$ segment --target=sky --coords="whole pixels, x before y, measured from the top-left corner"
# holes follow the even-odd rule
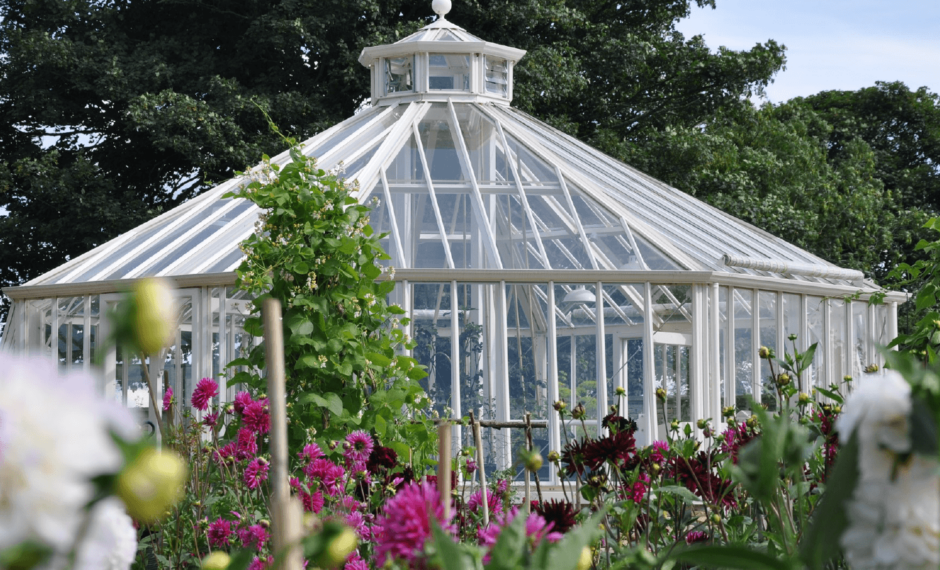
[[[695,7],[690,18],[680,21],[677,27],[686,36],[702,34],[711,49],[723,46],[738,50],[751,48],[757,43],[772,39],[787,46],[787,65],[767,89],[768,98],[775,103],[828,90],[853,90],[874,85],[875,81],[902,81],[913,89],[924,85],[935,93],[940,92],[940,0],[716,0],[717,9]]]

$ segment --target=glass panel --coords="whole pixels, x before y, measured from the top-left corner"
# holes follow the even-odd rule
[[[794,343],[790,339],[790,335],[796,335],[796,346],[801,346],[805,340],[802,338],[803,334],[801,330],[801,296],[787,293],[783,295],[784,332],[784,336],[786,340],[786,349],[792,354]],[[781,350],[777,357],[783,358],[783,350]]]
[[[438,183],[446,183],[466,180],[460,160],[455,140],[448,119],[449,113],[446,104],[435,103],[418,124],[418,130],[431,174],[432,181],[434,181],[436,191]]]
[[[206,262],[208,258],[214,255],[222,248],[230,249],[245,239],[253,230],[257,217],[253,215],[249,215],[237,223],[229,223],[224,229],[213,236],[211,242],[193,245],[201,252],[195,255],[172,271],[172,275],[189,275],[194,273],[196,269]],[[224,267],[230,266],[241,258],[236,256],[231,262],[227,263]],[[200,272],[213,272],[207,269]],[[235,252],[239,252],[236,247]]]
[[[413,321],[414,339],[417,344],[413,351],[414,358],[426,367],[428,376],[420,381],[431,399],[433,408],[441,417],[449,417],[450,412],[452,388],[451,347],[451,284],[414,284],[413,289]]]
[[[725,390],[726,381],[729,376],[729,363],[727,358],[729,306],[728,291],[728,287],[719,287],[719,359],[720,381],[720,399],[722,407],[727,407],[736,404],[732,401],[729,401]]]
[[[147,229],[140,231],[139,235],[135,237],[115,251],[105,256],[75,278],[69,280],[69,282],[76,283],[89,281],[96,275],[129,252],[177,219],[181,214],[168,216],[168,218]],[[61,279],[55,281],[61,283]]]
[[[537,157],[513,137],[506,135],[510,151],[510,159],[516,161],[516,169],[524,186],[528,185],[559,184],[555,169]]]
[[[407,140],[386,170],[386,177],[390,184],[397,183],[408,183],[425,185],[425,179],[423,166],[419,156],[417,144],[413,135],[410,135]]]
[[[844,377],[849,373],[845,367],[847,345],[845,319],[845,303],[843,299],[832,298],[829,302],[830,310],[830,341],[828,349],[829,354],[832,359],[832,376],[830,380],[830,385],[842,386]]]
[[[98,295],[93,295],[90,302],[91,308],[90,314],[91,318],[90,343],[90,353],[89,357],[94,364],[98,340],[98,335],[100,312],[100,299]]]
[[[691,334],[690,320],[691,316],[691,285],[658,285],[653,287],[652,297],[654,311],[662,319],[662,323],[655,330],[665,330],[681,332]]]
[[[414,56],[391,58],[385,60],[385,94],[405,92],[409,92],[413,90],[413,82]]]
[[[380,119],[370,124],[366,122],[354,132],[354,136],[345,136],[341,142],[348,143],[346,151],[334,154],[329,160],[321,161],[318,165],[321,169],[328,170],[335,169],[339,161],[349,158],[355,152],[374,143],[377,139],[399,119],[407,106],[401,105],[396,107]],[[339,146],[338,142],[329,149],[325,149],[325,145],[317,150],[316,156],[321,157],[325,155],[327,151]],[[345,166],[345,173],[352,175],[357,171],[352,169],[352,164]]]
[[[738,410],[750,409],[748,398],[753,393],[753,360],[752,337],[753,332],[752,311],[753,294],[751,290],[734,289],[734,320],[735,388],[735,405]]]
[[[147,381],[143,374],[143,367],[138,356],[134,355],[130,355],[130,361],[127,365],[127,375],[128,389],[127,406],[130,408],[149,408],[149,389]],[[150,361],[148,357],[148,367]]]
[[[193,314],[192,299],[184,296],[181,300],[180,315],[180,342],[179,357],[180,361],[178,370],[180,391],[177,393],[185,395],[185,405],[189,406],[192,392],[195,387],[193,376],[193,339],[192,322]],[[184,401],[182,396],[179,401]]]
[[[486,349],[488,338],[485,325],[485,286],[474,284],[457,284],[457,304],[459,308],[459,325],[460,329],[458,361],[460,368],[461,406],[462,414],[467,415],[471,410],[479,418],[494,417],[488,400]],[[473,445],[471,429],[463,430],[464,445]]]
[[[636,420],[645,413],[644,406],[645,395],[643,377],[643,338],[632,338],[625,341],[626,367],[627,413],[629,418]]]
[[[509,163],[506,159],[505,152],[495,124],[470,105],[458,104],[454,106],[461,133],[468,151],[472,170],[479,185],[484,186],[498,185],[503,186],[509,186],[514,180]],[[480,189],[486,192],[486,187]]]
[[[526,412],[532,413],[534,417],[545,419],[546,410],[547,366],[546,310],[544,302],[544,286],[515,284],[506,286],[506,296],[508,305],[507,318],[509,361],[510,400],[510,416],[514,419],[523,419]]]
[[[776,308],[777,296],[776,292],[759,291],[759,318],[760,334],[759,339],[760,345],[768,348],[776,352],[777,332]],[[776,384],[771,375],[771,371],[766,359],[760,359],[760,367],[761,403],[767,406],[769,410],[773,411],[777,410]],[[782,359],[782,354],[777,356]]]
[[[567,207],[563,196],[537,194],[527,189],[526,195],[541,236],[551,268],[556,269],[588,269],[592,267],[574,221]]]
[[[484,198],[484,202],[489,205],[488,210],[492,214],[493,228],[503,266],[507,269],[545,269],[535,236],[524,207],[516,192],[511,193],[491,194]]]
[[[596,355],[595,286],[555,284],[556,305],[561,314],[556,313],[557,325],[557,356],[559,380],[559,392],[561,399],[566,400],[572,408],[580,403],[584,406],[587,420],[597,420],[597,377]],[[567,426],[569,437],[582,437],[584,433],[580,423],[572,422]],[[597,434],[596,422],[590,422],[588,426],[588,435]]]
[[[357,115],[353,121],[348,125],[340,129],[326,140],[316,147],[305,151],[308,156],[321,157],[334,148],[355,134],[369,122],[373,118],[385,110],[385,107],[374,107]],[[394,109],[389,114],[397,119],[401,113],[401,109]],[[385,126],[390,123],[386,119],[381,122]],[[322,169],[324,165],[319,165]]]
[[[885,347],[892,339],[889,334],[888,329],[888,307],[884,304],[875,305],[874,341],[877,347]],[[877,350],[875,352],[875,361],[881,363],[883,360]]]
[[[853,367],[852,374],[855,379],[860,379],[868,363],[868,355],[867,342],[869,334],[868,319],[868,302],[852,302],[854,341],[854,346]]]
[[[808,391],[811,386],[825,386],[825,367],[826,353],[823,338],[823,312],[825,308],[825,300],[819,297],[807,296],[806,300],[807,304],[807,318],[809,337],[807,341],[807,347],[817,344],[814,359],[810,369],[808,379],[803,391]]]
[[[470,56],[459,54],[429,54],[429,89],[433,91],[438,90],[457,90],[470,91]]]
[[[232,268],[238,264],[245,257],[242,251],[236,246],[234,250],[229,253],[216,263],[205,270],[205,273],[216,273],[234,270]]]
[[[125,366],[122,350],[119,344],[116,348],[115,375],[113,380],[114,384],[114,401],[123,405],[124,405],[124,364]]]
[[[434,210],[434,204],[426,184],[393,184],[390,181],[395,217],[400,233],[401,244],[404,249],[403,267],[444,268],[448,267],[447,259]]]
[[[370,149],[347,165],[348,164],[342,164],[336,170],[341,173],[344,173],[346,178],[354,178],[369,162],[373,158],[379,147],[382,141],[380,140],[375,142]]]
[[[485,75],[486,91],[503,97],[508,97],[508,65],[507,60],[490,56],[485,56]]]

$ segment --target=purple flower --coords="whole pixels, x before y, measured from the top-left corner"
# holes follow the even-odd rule
[[[501,499],[499,495],[488,489],[487,492],[487,503],[490,515],[495,516],[503,512],[503,507]],[[467,502],[468,509],[472,512],[476,512],[482,507],[482,492],[478,490],[472,494]]]
[[[369,458],[374,446],[372,438],[365,432],[360,430],[352,432],[346,436],[347,447],[344,453],[344,457],[348,460],[356,463],[360,462],[365,463]]]
[[[163,398],[163,411],[165,412],[169,411],[173,403],[173,392],[172,387],[168,386],[165,391]]]
[[[269,556],[266,561],[262,561],[259,557],[255,557],[249,565],[247,570],[266,570],[271,567],[273,562],[273,558]]]
[[[203,420],[204,425],[210,428],[216,427],[218,421],[219,413],[217,412],[213,412],[206,415]]]
[[[250,429],[255,432],[263,434],[270,430],[270,418],[268,408],[268,398],[253,402],[244,407],[243,416],[243,424]]]
[[[530,547],[534,549],[544,540],[551,542],[556,542],[564,538],[561,533],[553,531],[553,523],[548,523],[539,513],[531,512],[526,521],[526,534]],[[512,523],[518,515],[518,508],[514,506],[509,511],[496,517],[489,526],[478,531],[478,539],[481,545],[489,547],[495,545],[503,528]],[[483,561],[488,562],[489,555]]]
[[[466,469],[468,474],[472,475],[478,468],[477,464],[476,463],[473,459],[468,459],[466,465]]]
[[[243,413],[245,407],[252,403],[252,399],[249,393],[245,391],[242,391],[237,393],[234,399],[233,404],[234,411],[239,414]]]
[[[260,525],[256,524],[246,528],[242,528],[237,531],[238,536],[245,548],[254,547],[259,551],[262,549],[269,539],[269,535],[266,529]]]
[[[208,534],[208,539],[210,546],[217,548],[221,548],[229,545],[232,533],[231,522],[220,517],[209,525]]]
[[[248,428],[241,428],[238,433],[237,437],[236,452],[237,459],[242,460],[252,456],[257,453],[258,449],[257,442],[257,438],[254,432]]]
[[[686,536],[686,544],[691,545],[697,543],[705,542],[708,540],[708,536],[705,532],[699,531],[690,531]]]
[[[244,480],[249,489],[256,489],[260,484],[268,478],[269,463],[261,458],[256,458],[249,463],[244,472]]]
[[[348,557],[343,570],[369,570],[368,564],[363,560],[357,551],[353,551]]]
[[[218,394],[218,383],[210,378],[202,378],[199,382],[193,392],[191,401],[194,408],[202,411],[207,410],[210,400]]]
[[[431,534],[431,518],[435,519],[445,531],[453,534],[456,530],[449,517],[445,519],[443,506],[439,492],[433,485],[426,482],[406,485],[393,497],[387,501],[383,513],[375,523],[382,529],[378,537],[375,553],[380,566],[388,560],[403,560],[410,566],[414,566],[418,555]]]
[[[324,454],[320,448],[316,443],[311,443],[306,445],[305,445],[302,451],[298,453],[298,458],[304,459],[308,462],[324,457]]]

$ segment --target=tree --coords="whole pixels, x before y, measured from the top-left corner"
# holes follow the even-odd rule
[[[758,108],[744,102],[737,108],[720,112],[701,127],[666,129],[652,137],[647,145],[630,153],[628,161],[675,186],[733,215],[841,266],[856,268],[871,273],[889,254],[894,243],[892,230],[897,224],[892,196],[884,191],[876,170],[874,151],[862,140],[847,141],[838,159],[829,157],[832,127],[804,103],[795,101],[776,106],[768,104]]]
[[[257,101],[285,131],[301,140],[353,114],[369,96],[369,73],[356,61],[363,46],[394,42],[432,19],[428,0],[335,0],[311,2],[292,0],[138,0],[0,0],[0,51],[3,62],[0,85],[0,203],[10,214],[0,220],[0,286],[22,283],[192,197],[241,168],[283,148],[251,101]],[[692,0],[479,0],[456,3],[448,18],[485,39],[530,50],[516,70],[516,105],[608,151],[620,145],[639,145],[667,126],[691,127],[741,96],[761,90],[783,63],[783,48],[772,41],[748,51],[710,51],[699,36],[688,40],[675,30],[676,22],[690,13]],[[714,6],[714,0],[696,0],[696,4]]]

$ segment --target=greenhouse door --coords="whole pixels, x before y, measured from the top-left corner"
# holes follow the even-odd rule
[[[690,382],[691,356],[692,342],[691,335],[671,333],[654,333],[654,379],[656,388],[666,389],[665,417],[663,417],[663,406],[657,402],[658,433],[656,439],[666,439],[666,431],[674,420],[678,420],[682,431],[684,426],[693,422],[692,397]]]

